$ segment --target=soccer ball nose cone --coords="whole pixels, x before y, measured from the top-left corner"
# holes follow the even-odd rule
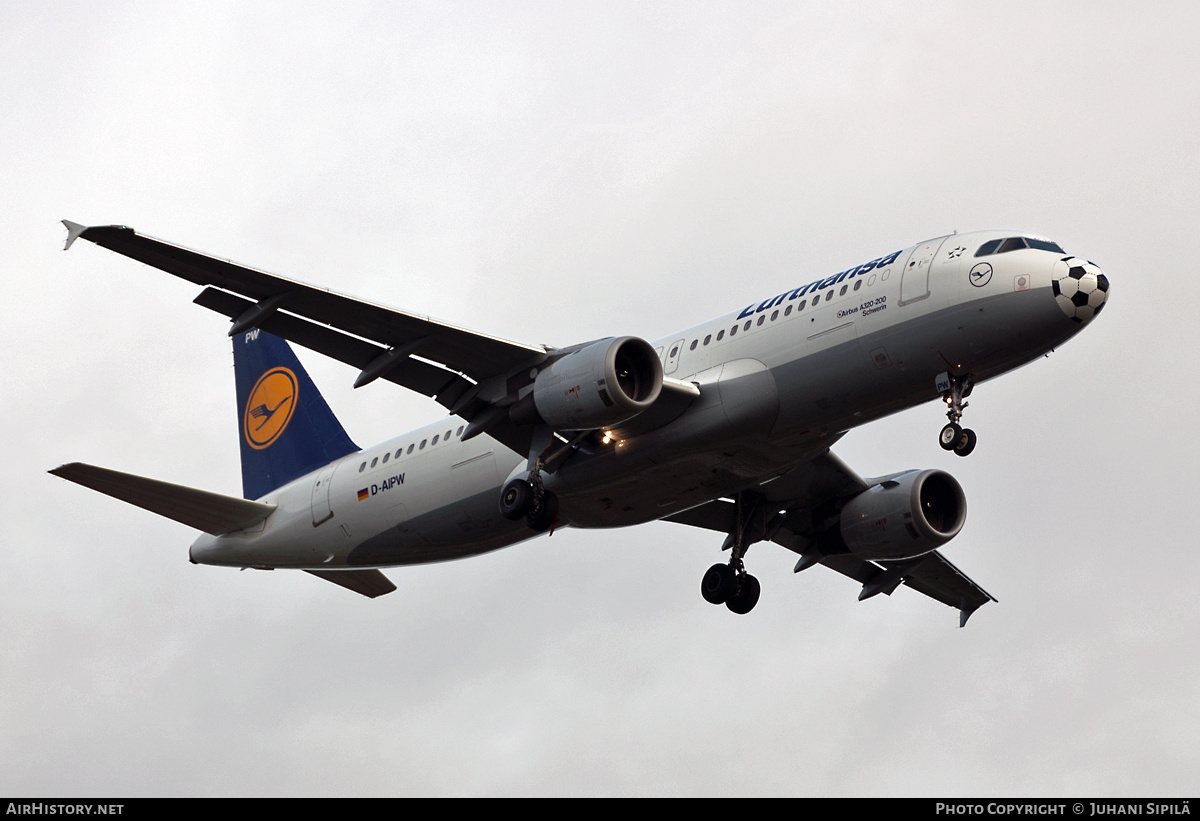
[[[1085,323],[1091,320],[1105,305],[1109,289],[1109,281],[1099,267],[1088,261],[1073,257],[1066,257],[1056,265],[1052,285],[1052,289],[1057,303],[1069,318],[1078,323]]]

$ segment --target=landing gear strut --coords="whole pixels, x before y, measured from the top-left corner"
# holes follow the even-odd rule
[[[947,415],[950,421],[942,429],[939,435],[939,444],[944,450],[953,451],[956,455],[965,457],[973,451],[977,443],[977,436],[973,430],[963,428],[959,425],[964,409],[970,404],[963,401],[972,391],[974,379],[972,374],[961,375],[945,374],[939,377],[939,387],[943,387],[943,399],[949,408]]]
[[[758,531],[756,540],[761,539],[764,530],[763,511],[752,505],[748,515],[744,514],[742,494],[736,496],[737,512],[737,522],[735,532],[731,533],[727,542],[731,542],[731,557],[727,564],[718,563],[709,568],[702,579],[701,592],[705,600],[713,604],[725,604],[730,611],[739,614],[749,613],[757,603],[761,589],[758,580],[745,571],[743,558],[749,545],[746,535],[747,528]]]

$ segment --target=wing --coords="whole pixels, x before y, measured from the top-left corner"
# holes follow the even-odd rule
[[[973,612],[994,598],[935,550],[911,560],[892,562],[863,560],[845,551],[830,535],[830,526],[846,500],[889,478],[863,479],[832,453],[828,452],[758,488],[754,495],[758,526],[750,528],[748,541],[769,540],[801,555],[796,572],[819,563],[863,584],[860,601],[880,593],[890,594],[902,584],[960,611],[960,627],[964,625]],[[716,500],[672,516],[665,520],[730,534],[735,531],[739,517],[736,504],[725,500]],[[744,521],[754,521],[754,517],[743,514]],[[729,536],[726,547],[733,543]]]
[[[197,302],[224,313],[238,307],[255,309],[231,334],[255,326],[267,328],[258,322],[280,309],[338,330],[332,333],[374,341],[385,347],[372,349],[377,355],[391,348],[427,359],[479,382],[545,356],[548,349],[500,339],[368,302],[253,269],[140,234],[125,226],[84,227],[64,221],[72,234],[67,243],[78,237],[200,285],[213,286]],[[210,292],[214,289],[247,297],[249,302],[222,301]],[[329,355],[341,358],[349,348],[334,347]],[[321,344],[330,337],[312,337],[314,343]],[[354,359],[363,359],[361,350]]]
[[[388,380],[430,397],[469,422],[466,438],[484,431],[518,453],[529,454],[532,437],[531,428],[513,423],[506,410],[529,379],[509,378],[566,351],[501,339],[270,274],[137,233],[127,226],[84,226],[64,219],[68,232],[67,247],[80,238],[205,287],[194,302],[233,319],[230,335],[256,327],[360,369],[355,388],[377,379]],[[642,432],[669,422],[685,410],[699,393],[695,386],[666,379],[659,399],[630,432]]]
[[[481,385],[544,361],[552,349],[513,342],[375,304],[243,266],[141,234],[125,226],[86,226],[63,220],[68,229],[67,248],[79,237],[207,288],[194,301],[234,320],[230,335],[256,327],[361,369],[354,386],[359,387],[381,377],[435,399],[452,413],[470,421],[492,409],[492,403],[479,397]],[[488,433],[520,453],[528,453],[530,433],[509,422],[506,415],[493,413],[488,418]]]

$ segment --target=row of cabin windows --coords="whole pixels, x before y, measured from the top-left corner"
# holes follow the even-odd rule
[[[796,306],[788,305],[782,312],[783,317],[790,316],[794,309],[797,314],[805,309],[808,303],[808,299],[802,299]],[[765,314],[759,316],[756,320],[748,319],[740,327],[742,331],[748,331],[753,324],[762,325],[769,319]],[[852,288],[848,282],[838,290],[836,296],[844,296]],[[822,301],[822,294],[819,293],[812,297],[811,305],[816,306]],[[731,338],[739,332],[739,325],[735,324],[729,329],[728,334]],[[707,334],[701,343],[707,347],[713,340],[713,334]],[[776,309],[770,314],[769,321],[775,321],[781,314],[780,310]],[[856,279],[852,287],[854,291],[860,290],[864,280]],[[725,338],[726,330],[721,330],[716,335],[715,340],[719,342]],[[691,342],[689,350],[694,351],[702,341],[697,339]],[[835,295],[832,290],[824,295],[824,301],[829,302]],[[674,358],[680,350],[676,347],[670,351],[670,358]]]
[[[1027,248],[1050,251],[1061,254],[1066,252],[1059,245],[1054,242],[1027,237],[1013,237],[1009,238],[998,239],[987,242],[980,246],[974,256],[978,257],[1007,252]]]
[[[370,468],[375,468],[381,461],[384,465],[392,458],[398,459],[404,454],[412,454],[415,450],[420,451],[425,449],[427,444],[432,447],[441,441],[448,442],[453,435],[462,436],[465,426],[459,426],[457,431],[447,430],[444,435],[440,434],[434,435],[431,440],[425,439],[421,440],[419,444],[413,443],[404,448],[403,446],[396,451],[393,458],[393,453],[386,453],[381,457],[374,457],[369,464]],[[368,463],[363,460],[358,471],[362,473],[368,467]]]

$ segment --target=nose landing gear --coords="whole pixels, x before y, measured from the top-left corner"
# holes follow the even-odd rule
[[[959,425],[964,409],[970,404],[963,401],[972,391],[974,379],[970,373],[961,376],[945,373],[938,376],[937,385],[943,392],[943,399],[949,408],[947,416],[951,422],[943,427],[939,435],[939,444],[944,450],[953,451],[956,455],[965,457],[973,451],[977,443],[977,436],[973,430],[963,428]]]

